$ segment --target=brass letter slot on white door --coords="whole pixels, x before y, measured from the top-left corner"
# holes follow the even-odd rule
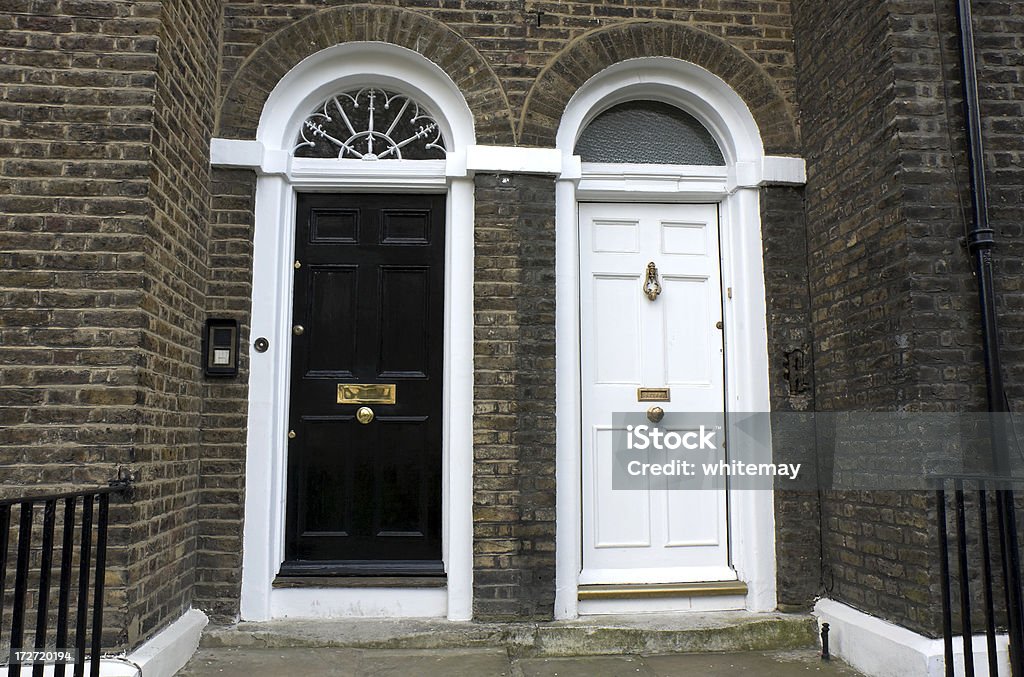
[[[337,384],[337,404],[395,404],[396,398],[396,384]]]
[[[637,402],[670,402],[670,388],[644,388],[642,387],[637,389]]]

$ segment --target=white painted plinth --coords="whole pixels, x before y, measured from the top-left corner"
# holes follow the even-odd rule
[[[171,677],[187,663],[198,647],[202,631],[208,622],[208,618],[202,611],[191,609],[179,618],[127,656],[105,656],[100,659],[100,677]],[[44,677],[51,677],[54,673],[53,666],[48,664],[44,671]],[[31,666],[22,666],[22,675],[31,674]],[[0,677],[7,677],[9,671],[3,666],[0,670]],[[85,662],[85,674],[90,674],[90,661]],[[68,668],[65,673],[70,675],[72,671]]]
[[[832,600],[823,599],[816,603],[814,613],[820,624],[829,622],[830,630],[829,635],[830,653],[870,677],[944,677],[944,651],[942,639],[932,639]],[[972,639],[973,660],[976,674],[988,674],[985,635],[974,635]],[[1006,634],[995,637],[1000,675],[1009,675],[1008,643]],[[958,677],[964,674],[963,642],[961,637],[954,637],[954,659],[955,673]]]

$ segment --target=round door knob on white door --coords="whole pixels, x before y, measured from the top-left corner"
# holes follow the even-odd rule
[[[648,409],[647,414],[647,418],[653,423],[658,423],[663,419],[665,411],[660,407],[656,406],[653,406]]]

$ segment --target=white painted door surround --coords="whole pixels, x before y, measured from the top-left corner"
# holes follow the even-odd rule
[[[558,131],[557,149],[475,146],[472,111],[450,78],[420,54],[390,44],[365,42],[333,46],[303,60],[278,83],[264,106],[255,140],[212,139],[212,165],[253,169],[257,174],[251,338],[267,337],[271,348],[265,353],[251,352],[250,368],[241,613],[246,621],[279,617],[382,616],[445,616],[456,621],[472,617],[473,173],[477,171],[556,175],[557,381],[557,468],[558,492],[556,616],[576,617],[581,554],[581,447],[578,201],[719,203],[724,285],[735,291],[724,307],[726,356],[739,367],[726,370],[727,411],[767,411],[768,403],[765,310],[757,187],[769,182],[803,183],[803,163],[800,159],[765,157],[755,121],[742,101],[723,81],[693,64],[673,59],[637,59],[613,66],[588,81],[570,101]],[[443,533],[447,589],[273,589],[272,582],[283,557],[286,425],[293,234],[295,193],[300,190],[446,192],[448,239],[446,248]],[[331,93],[373,84],[422,100],[440,126],[448,151],[446,160],[369,162],[293,158],[291,150],[303,117]],[[656,98],[682,107],[704,123],[720,143],[728,165],[723,167],[582,166],[572,152],[578,133],[596,113],[623,100]],[[775,607],[773,516],[771,492],[734,492],[729,501],[735,527],[730,534],[730,553],[737,575],[748,584],[747,608],[764,611]]]
[[[599,203],[579,205],[580,259],[583,558],[579,584],[635,584],[736,580],[736,573],[729,565],[726,490],[615,490],[612,485],[613,444],[615,412],[643,412],[653,404],[638,401],[638,388],[668,388],[670,400],[660,405],[669,412],[722,412],[724,407],[724,367],[717,204]],[[651,299],[645,292],[650,263],[659,292]]]
[[[584,523],[580,518],[585,499],[583,485],[584,378],[581,372],[581,275],[580,204],[588,202],[645,203],[709,203],[718,205],[722,287],[731,291],[723,302],[725,373],[725,412],[769,411],[767,331],[758,187],[770,183],[802,184],[805,176],[801,159],[765,156],[758,128],[746,104],[723,80],[695,64],[671,58],[645,58],[623,61],[593,76],[570,98],[559,127],[556,144],[563,157],[563,169],[556,184],[556,366],[557,470],[556,617],[571,618],[578,616],[581,573],[586,573]],[[657,100],[677,106],[697,118],[717,140],[727,164],[723,167],[625,164],[584,164],[572,153],[577,139],[590,120],[610,107],[628,100]],[[729,491],[728,556],[736,577],[748,585],[745,607],[756,612],[776,607],[773,499],[770,491]]]
[[[214,165],[253,168],[257,174],[251,338],[267,337],[271,347],[266,353],[251,352],[250,369],[241,612],[243,621],[288,617],[387,616],[431,616],[468,621],[472,612],[472,352],[473,181],[466,169],[466,152],[475,142],[472,113],[460,91],[443,71],[416,52],[384,43],[349,43],[328,48],[303,60],[281,79],[264,104],[255,141],[212,140],[211,160]],[[297,191],[446,193],[445,307],[442,499],[442,539],[447,588],[273,588],[272,583],[284,556],[285,466],[288,396],[295,198]],[[326,96],[366,86],[380,86],[420,101],[439,125],[448,152],[446,160],[387,160],[375,161],[296,158],[291,154],[303,120]]]

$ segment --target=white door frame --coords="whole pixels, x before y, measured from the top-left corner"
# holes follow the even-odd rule
[[[271,349],[262,354],[250,349],[249,395],[241,604],[242,620],[265,620],[284,617],[390,616],[438,616],[467,621],[472,613],[473,226],[474,194],[472,177],[466,170],[466,150],[476,142],[472,114],[459,89],[441,69],[414,51],[384,43],[358,42],[333,46],[306,58],[285,75],[270,94],[261,115],[255,141],[214,139],[211,144],[211,163],[217,166],[253,168],[258,173],[255,203],[251,338],[268,337]],[[447,192],[442,498],[442,540],[448,587],[432,589],[398,588],[272,588],[272,583],[285,553],[286,440],[289,386],[295,195],[298,190],[341,192]],[[440,126],[449,151],[447,161],[372,161],[293,158],[292,149],[303,119],[326,97],[339,91],[371,85],[383,86],[410,96],[426,106]]]
[[[578,576],[582,565],[581,530],[581,410],[578,205],[579,201],[716,202],[720,204],[720,221],[726,357],[726,412],[769,412],[768,352],[759,195],[759,186],[769,183],[804,183],[803,161],[797,158],[766,157],[756,122],[740,96],[718,77],[693,63],[662,57],[627,60],[603,70],[585,83],[569,101],[559,127],[556,143],[564,162],[556,187],[556,441],[557,511],[555,616],[561,620],[578,616]],[[597,114],[620,102],[639,99],[660,100],[683,108],[704,124],[722,148],[726,167],[648,165],[584,164],[572,153],[580,133]],[[741,580],[748,584],[747,609],[766,612],[777,607],[773,492],[731,490],[730,495],[730,558]]]

